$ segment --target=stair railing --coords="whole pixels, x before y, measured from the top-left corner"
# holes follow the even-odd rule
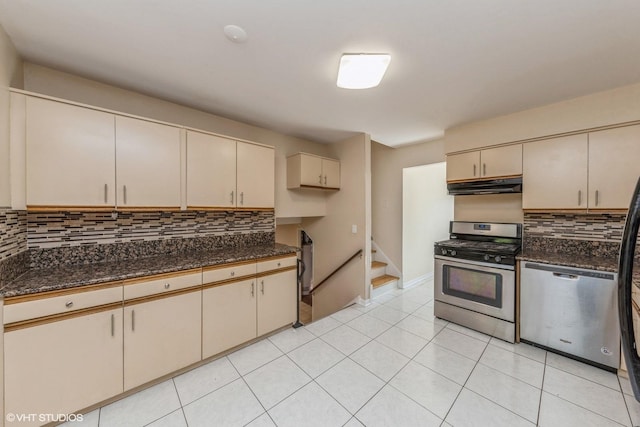
[[[324,279],[310,291],[311,296],[312,295],[334,275],[351,261],[358,256],[362,254],[363,251],[364,250],[360,249],[348,259],[344,262],[332,272]]]

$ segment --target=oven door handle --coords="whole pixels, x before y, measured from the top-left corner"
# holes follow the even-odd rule
[[[440,255],[434,255],[434,258],[437,259],[452,263],[471,265],[475,266],[492,268],[496,269],[513,271],[515,270],[515,266],[499,264],[483,262],[469,260],[449,257]]]

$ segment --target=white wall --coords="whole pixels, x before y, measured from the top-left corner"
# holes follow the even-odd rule
[[[447,195],[446,178],[446,162],[408,168],[403,169],[403,213],[402,250],[403,282],[404,286],[409,286],[432,277],[434,270],[434,242],[448,238],[449,221],[453,220],[453,196]]]
[[[0,207],[9,207],[11,203],[10,196],[10,175],[9,124],[9,119],[10,99],[8,88],[13,87],[21,88],[23,84],[22,73],[22,61],[8,36],[2,27],[0,27]]]
[[[367,201],[370,196],[367,181],[371,171],[370,154],[370,137],[365,134],[360,134],[345,141],[331,146],[334,156],[341,160],[341,189],[327,195],[327,216],[320,218],[303,218],[302,227],[314,241],[314,281],[316,285],[358,250],[363,249],[363,257],[354,259],[350,263],[314,294],[312,310],[314,321],[338,310],[358,297],[368,298],[369,269],[371,246],[371,232],[367,224]],[[357,226],[357,233],[352,233],[352,225]]]
[[[275,146],[275,200],[277,217],[296,217],[312,215],[324,215],[326,211],[325,198],[319,192],[291,191],[286,189],[286,156],[302,151],[327,156],[330,149],[328,145],[313,142],[285,135],[266,129],[250,125],[170,102],[56,70],[31,63],[24,63],[24,86],[25,90],[113,110],[192,127],[233,137]]]
[[[454,152],[516,141],[520,141],[578,131],[640,120],[640,83],[622,87],[515,113],[461,125],[445,131],[445,149],[447,154]]]
[[[444,139],[424,143],[396,148],[388,147],[378,143],[372,142],[372,235],[375,242],[399,270],[403,271],[402,239],[403,206],[403,168],[437,163],[445,161],[444,148]]]

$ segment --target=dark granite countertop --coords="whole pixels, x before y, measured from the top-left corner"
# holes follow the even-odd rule
[[[550,252],[541,250],[525,250],[516,257],[519,261],[526,261],[566,266],[571,267],[588,269],[611,272],[617,272],[618,265],[617,253],[615,257],[605,257],[595,256],[588,254],[581,254],[571,253],[567,254]]]
[[[0,296],[5,298],[56,290],[66,289],[88,285],[185,270],[234,262],[295,253],[299,248],[276,243],[256,246],[233,247],[206,251],[192,252],[176,255],[158,256],[121,261],[56,267],[43,269],[32,269],[5,285],[0,291]]]

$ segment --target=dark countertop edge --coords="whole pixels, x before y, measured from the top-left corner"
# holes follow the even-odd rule
[[[516,256],[516,259],[520,261],[537,262],[537,263],[558,265],[571,267],[610,272],[618,272],[618,259],[604,259],[600,258],[596,259],[589,257],[582,257],[574,255],[567,255],[551,253],[531,253],[523,252]]]
[[[37,282],[47,282],[52,273],[64,271],[70,272],[109,266],[124,263],[113,262],[109,263],[89,264],[43,269],[32,269],[13,280],[0,289],[0,299],[76,288],[84,286],[121,281],[129,279],[188,270],[231,263],[283,255],[294,254],[301,250],[297,247],[280,244],[275,245],[247,247],[236,249],[221,249],[220,251],[202,252],[191,254],[186,254],[182,256],[209,258],[188,262],[176,262],[162,267],[163,259],[175,259],[175,256],[160,256],[140,259],[139,261],[146,263],[158,263],[151,268],[147,269],[142,268],[122,273],[109,275],[97,273],[90,277],[91,273],[84,274],[80,272],[81,279],[72,279],[53,285],[42,285]],[[250,254],[242,253],[248,250],[255,250]],[[21,282],[25,282],[23,287],[19,286]],[[221,255],[228,252],[229,256]]]

